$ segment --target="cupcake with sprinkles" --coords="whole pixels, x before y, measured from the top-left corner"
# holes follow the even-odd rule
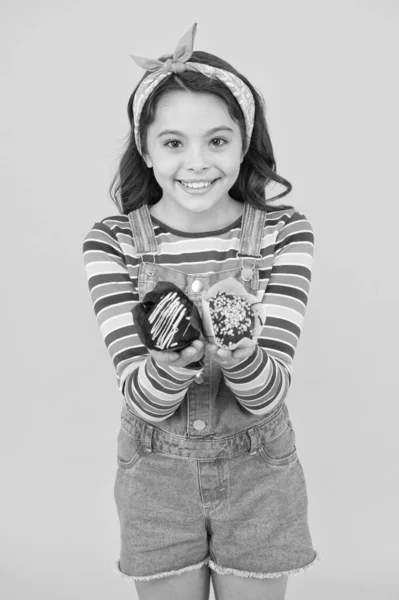
[[[208,341],[214,343],[220,347],[232,350],[237,348],[251,346],[257,344],[257,338],[261,331],[266,316],[265,312],[266,308],[260,303],[256,297],[248,293],[242,284],[232,277],[213,285],[204,296],[202,302],[203,307],[202,316],[205,333]]]
[[[140,340],[149,349],[162,351],[164,350],[179,351],[188,346],[195,340],[199,338],[202,332],[201,319],[197,307],[184,293],[180,288],[170,282],[158,282],[154,289],[145,295],[143,302],[135,306],[132,312]]]

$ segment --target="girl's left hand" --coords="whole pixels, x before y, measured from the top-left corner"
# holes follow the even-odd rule
[[[217,362],[223,367],[229,368],[234,366],[248,358],[255,352],[257,346],[253,346],[244,348],[240,348],[233,351],[223,348],[221,348],[215,344],[210,343],[206,343],[205,351],[213,360]]]

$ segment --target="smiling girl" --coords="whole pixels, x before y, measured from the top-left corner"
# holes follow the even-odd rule
[[[216,600],[266,597],[272,600],[284,599],[289,575],[304,572],[319,560],[309,533],[306,481],[295,443],[295,434],[285,401],[292,381],[293,361],[302,329],[310,288],[314,235],[307,217],[290,205],[272,206],[264,191],[271,180],[287,187],[280,197],[291,191],[291,184],[276,173],[273,151],[265,119],[263,100],[248,80],[225,61],[207,52],[193,51],[196,23],[180,41],[173,55],[156,60],[133,57],[146,71],[127,104],[131,129],[128,144],[110,191],[121,212],[95,223],[84,239],[83,252],[90,293],[100,330],[116,371],[117,383],[123,402],[117,446],[117,470],[114,490],[121,531],[121,551],[116,566],[118,573],[134,582],[140,599],[177,598],[196,600],[208,599],[211,576]],[[211,286],[233,276],[265,306],[267,316],[256,345],[229,351],[201,338],[179,352],[148,350],[140,341],[132,310],[161,280],[176,284],[201,311],[203,296]]]

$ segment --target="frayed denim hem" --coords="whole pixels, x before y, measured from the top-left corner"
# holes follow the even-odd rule
[[[217,565],[211,560],[210,560],[208,565],[210,569],[221,575],[233,575],[250,578],[249,577],[262,579],[267,578],[276,578],[280,577],[284,575],[297,575],[303,573],[307,571],[313,566],[318,563],[322,562],[320,554],[315,551],[315,557],[312,562],[302,567],[295,569],[284,571],[272,573],[258,573],[246,571],[242,571],[226,567],[221,567]]]
[[[205,565],[209,563],[209,556],[206,559],[195,565],[192,565],[178,570],[174,570],[153,575],[147,576],[131,576],[124,573],[120,570],[120,562],[118,559],[115,564],[114,572],[118,574],[120,577],[135,581],[149,581],[163,578],[174,575],[180,575],[187,572],[200,568]]]

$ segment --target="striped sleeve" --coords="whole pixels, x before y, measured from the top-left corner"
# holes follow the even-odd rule
[[[301,333],[309,296],[314,249],[314,233],[311,225],[304,215],[296,212],[288,220],[277,235],[273,267],[262,301],[267,307],[267,316],[255,350],[250,357],[231,368],[223,368],[226,383],[231,389],[240,404],[252,414],[261,415],[268,413],[281,401],[286,397],[291,382],[294,357]]]
[[[137,291],[130,277],[123,252],[115,234],[109,226],[102,222],[95,224],[85,237],[83,244],[84,264],[92,303],[101,334],[109,353],[116,372],[117,385],[127,404],[134,408],[144,420],[159,422],[171,416],[176,410],[184,398],[188,387],[193,380],[197,371],[184,368],[159,366],[149,354],[147,349],[140,341],[133,319],[132,310],[139,300]]]

